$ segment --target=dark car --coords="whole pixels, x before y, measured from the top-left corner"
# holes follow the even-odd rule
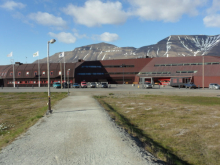
[[[101,86],[103,88],[108,88],[108,84],[106,83],[102,83]]]
[[[187,83],[183,86],[185,86],[185,88],[190,88],[188,89],[195,88],[196,88],[196,85],[193,83]]]
[[[75,88],[80,88],[80,85],[78,83],[74,83],[72,87]]]
[[[95,82],[91,82],[90,85],[91,88],[96,88],[96,83]]]

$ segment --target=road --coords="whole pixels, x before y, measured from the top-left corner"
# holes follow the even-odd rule
[[[61,101],[53,107],[53,114],[45,116],[39,120],[39,122],[33,126],[24,134],[1,151],[0,156],[0,165],[28,165],[32,164],[37,165],[74,165],[143,165],[158,165],[163,163],[158,160],[138,146],[138,142],[133,139],[122,129],[117,126],[110,118],[105,111],[88,92],[79,90],[76,92],[71,91],[71,95]]]

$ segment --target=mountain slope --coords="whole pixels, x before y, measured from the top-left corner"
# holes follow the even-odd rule
[[[203,35],[172,35],[160,41],[156,44],[142,47],[137,49],[133,47],[118,47],[114,45],[105,43],[101,43],[84,46],[76,48],[72,51],[65,52],[65,61],[68,63],[76,62],[80,59],[87,61],[101,60],[118,59],[123,59],[142,58],[147,56],[152,57],[169,57],[192,56],[198,56],[205,55],[220,56],[220,35],[211,36]],[[59,56],[60,52],[50,56],[50,62],[55,63],[60,62]],[[40,60],[41,63],[46,63],[48,58],[45,58]]]

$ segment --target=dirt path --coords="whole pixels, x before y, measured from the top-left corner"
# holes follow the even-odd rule
[[[137,146],[134,140],[121,129],[114,124],[103,109],[91,96],[77,95],[79,96],[70,96],[62,100],[53,108],[54,112],[52,115],[43,117],[37,124],[30,128],[27,132],[1,151],[0,156],[0,164],[2,165],[7,164],[8,165],[17,164],[28,165],[32,164],[36,165],[40,164],[51,165],[64,165],[68,164],[85,165],[151,165],[161,164],[155,158]]]

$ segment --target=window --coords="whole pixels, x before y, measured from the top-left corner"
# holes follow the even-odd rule
[[[34,76],[38,75],[37,74],[37,71],[34,71]]]
[[[45,71],[44,72],[43,70],[42,75],[45,75]]]
[[[218,62],[213,62],[212,65],[220,64]]]
[[[67,75],[69,75],[70,71],[68,69],[67,71]]]
[[[18,76],[21,76],[21,72],[18,72]]]
[[[156,67],[161,66],[159,65],[153,65]]]
[[[50,75],[53,75],[53,71],[50,71]]]
[[[13,74],[13,72],[10,72],[10,76],[14,75]]]
[[[59,71],[59,75],[61,75],[61,71]]]
[[[187,63],[185,64],[183,65],[186,66],[190,65],[191,64]]]
[[[29,75],[29,71],[28,72],[27,70],[26,75]]]

